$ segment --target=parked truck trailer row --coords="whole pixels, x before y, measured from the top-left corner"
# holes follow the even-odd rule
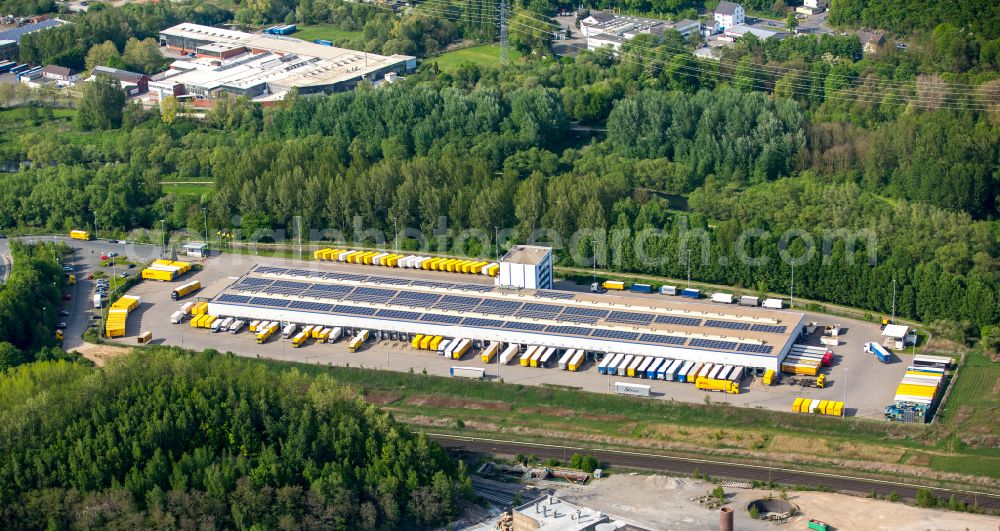
[[[499,272],[499,264],[494,262],[470,259],[408,255],[378,251],[363,251],[326,248],[314,251],[313,256],[316,261],[334,261],[353,264],[404,268],[459,273],[485,275],[495,277]]]

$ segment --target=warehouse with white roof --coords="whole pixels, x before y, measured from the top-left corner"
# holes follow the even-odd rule
[[[186,57],[173,62],[167,71],[157,74],[150,85],[151,89],[177,95],[173,87],[183,85],[183,94],[211,97],[224,93],[253,98],[279,99],[294,87],[301,94],[338,92],[351,89],[363,80],[378,81],[387,75],[404,73],[416,69],[416,59],[411,56],[398,55],[386,56],[313,43],[290,37],[242,32],[189,23],[183,23],[160,31],[161,45],[185,54],[194,54],[193,58]]]
[[[210,315],[344,328],[348,333],[367,329],[374,338],[407,340],[419,334],[513,344],[546,346],[561,349],[579,349],[594,354],[619,353],[777,370],[801,331],[804,313],[689,302],[661,298],[525,289],[470,283],[448,282],[388,274],[364,274],[267,266],[257,266],[218,293],[207,303]]]

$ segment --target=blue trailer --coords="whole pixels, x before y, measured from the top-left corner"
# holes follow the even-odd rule
[[[328,40],[318,39],[313,41],[316,44],[332,47],[333,43]]]
[[[15,62],[11,61],[3,61],[5,62],[0,62],[0,73],[4,73],[10,71],[16,64]]]
[[[652,287],[647,284],[643,284],[635,283],[631,285],[630,290],[637,293],[652,293]]]
[[[662,358],[657,358],[647,367],[646,374],[646,378],[653,379],[657,379],[657,370],[661,365],[665,364],[666,360]]]
[[[681,296],[686,298],[699,299],[700,297],[700,290],[692,288],[686,288],[681,292]]]
[[[15,75],[19,74],[23,72],[29,68],[29,64],[21,64],[11,68],[10,72]]]
[[[872,354],[882,363],[888,363],[891,361],[892,357],[891,353],[881,345],[875,342],[867,342],[864,347],[865,352]]]

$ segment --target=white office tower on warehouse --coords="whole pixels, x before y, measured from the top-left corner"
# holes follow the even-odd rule
[[[497,286],[505,286],[534,289],[552,289],[553,283],[552,249],[547,247],[524,245],[516,245],[501,258],[499,272],[496,282]]]

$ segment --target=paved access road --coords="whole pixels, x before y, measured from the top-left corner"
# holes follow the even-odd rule
[[[93,306],[94,281],[86,279],[88,275],[100,270],[100,256],[113,251],[132,260],[140,263],[159,257],[161,246],[127,243],[111,243],[106,240],[93,240],[89,241],[73,240],[66,236],[25,236],[16,238],[27,243],[44,242],[64,242],[71,248],[72,254],[65,258],[65,264],[73,266],[77,282],[76,286],[66,286],[63,292],[71,295],[72,299],[63,302],[61,309],[69,312],[70,316],[59,316],[57,322],[66,322],[68,326],[64,333],[65,339],[63,343],[64,350],[72,350],[83,344],[82,336],[91,322],[97,322],[91,318]],[[0,240],[0,278],[6,281],[12,262],[9,249],[9,240]],[[139,273],[139,269],[117,268],[113,274],[125,273],[131,276]],[[111,268],[103,268],[110,278],[113,273]]]
[[[665,473],[690,475],[697,472],[716,478],[749,481],[772,481],[786,486],[802,485],[817,488],[827,488],[841,492],[868,493],[873,490],[880,495],[887,496],[893,492],[907,499],[914,500],[920,485],[815,472],[808,472],[775,467],[748,465],[698,459],[667,456],[628,451],[605,450],[568,446],[467,437],[444,434],[427,433],[428,437],[446,448],[484,454],[533,454],[542,459],[552,458],[566,461],[576,452],[591,454],[606,465],[652,470]],[[948,498],[953,494],[970,505],[977,503],[987,509],[1000,510],[1000,495],[964,490],[930,489],[938,498]]]

